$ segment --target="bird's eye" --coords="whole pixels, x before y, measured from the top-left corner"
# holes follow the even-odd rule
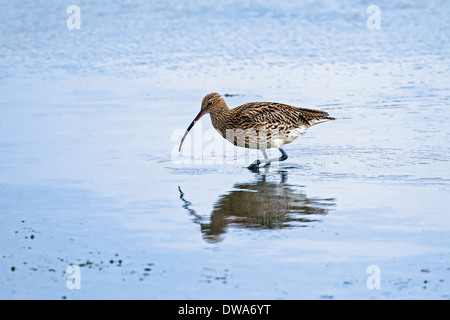
[[[208,101],[207,106],[211,106],[212,104],[212,102],[210,101]]]

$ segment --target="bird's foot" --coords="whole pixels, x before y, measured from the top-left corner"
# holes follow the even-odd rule
[[[259,164],[262,163],[258,160],[255,160],[252,164],[247,167],[250,170],[254,171],[259,169]]]
[[[259,166],[260,164],[264,164],[264,166],[262,166],[266,168],[269,167],[271,163],[270,161],[268,162],[257,160],[255,160],[252,164],[247,167],[249,170],[256,171],[260,168]]]

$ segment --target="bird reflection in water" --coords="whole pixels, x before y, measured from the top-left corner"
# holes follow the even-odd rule
[[[326,215],[335,204],[335,198],[310,198],[298,190],[299,186],[287,184],[287,171],[280,171],[281,182],[271,182],[266,180],[266,175],[258,175],[257,181],[245,183],[238,183],[233,186],[233,190],[219,197],[214,206],[209,219],[197,213],[193,208],[192,203],[185,199],[185,195],[179,186],[180,199],[184,202],[183,206],[192,217],[194,222],[200,225],[203,238],[208,242],[220,242],[228,227],[255,229],[276,229],[298,227],[303,227],[311,222],[319,220],[320,216]]]

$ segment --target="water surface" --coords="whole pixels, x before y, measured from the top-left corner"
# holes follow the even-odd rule
[[[3,2],[0,22],[0,299],[444,299],[449,299],[450,249],[449,192],[450,188],[449,111],[450,6],[446,2],[380,1],[381,29],[367,29],[368,3],[347,1],[276,1],[226,1],[220,3],[175,1],[81,2],[81,30],[66,29],[67,7],[57,1],[24,1],[20,6]],[[251,173],[244,164],[258,155],[254,152],[232,156],[205,152],[209,142],[220,137],[213,130],[208,116],[203,118],[196,129],[204,141],[192,154],[175,152],[183,132],[198,112],[204,94],[220,91],[231,108],[249,101],[275,101],[325,110],[339,120],[315,126],[285,149],[290,159],[277,166]],[[81,267],[81,289],[67,289],[67,266]],[[369,266],[379,267],[381,289],[368,288]]]

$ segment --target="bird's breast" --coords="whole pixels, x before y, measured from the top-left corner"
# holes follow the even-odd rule
[[[282,145],[290,143],[307,131],[307,126],[302,126],[291,129],[279,128],[262,128],[254,129],[256,128],[240,129],[231,128],[225,129],[217,129],[218,132],[228,141],[236,146],[252,149],[259,149],[280,148]]]

